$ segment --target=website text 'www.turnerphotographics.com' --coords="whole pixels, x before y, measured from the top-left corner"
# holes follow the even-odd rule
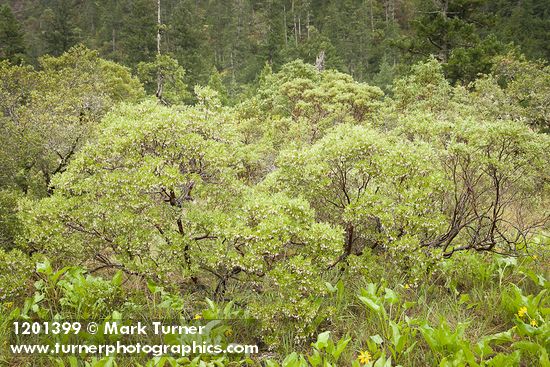
[[[84,344],[64,344],[56,343],[52,345],[40,344],[23,344],[17,345],[11,344],[10,349],[13,354],[35,354],[68,355],[82,354],[91,355],[103,355],[107,356],[116,355],[147,354],[155,356],[171,355],[174,356],[185,356],[201,354],[208,354],[212,355],[228,353],[229,354],[253,354],[258,353],[258,347],[254,345],[228,344],[225,348],[218,344],[200,344],[193,342],[190,344],[168,345],[134,344],[123,344],[118,341],[113,344],[88,345]]]
[[[167,355],[181,357],[203,354],[213,355],[228,354],[243,354],[248,355],[258,353],[258,346],[254,344],[243,344],[230,342],[231,337],[235,337],[235,326],[215,320],[201,326],[193,325],[167,324],[157,321],[146,324],[141,322],[132,323],[115,321],[102,323],[90,322],[45,322],[19,321],[13,322],[12,341],[8,347],[12,354],[51,355],[96,355],[103,356],[148,354],[156,357]]]

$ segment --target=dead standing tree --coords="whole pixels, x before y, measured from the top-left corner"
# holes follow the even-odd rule
[[[323,49],[319,54],[316,59],[316,67],[319,72],[323,71],[324,70],[325,58],[325,52]]]
[[[161,54],[161,35],[162,31],[161,14],[161,0],[157,0],[157,59],[159,59]],[[161,103],[166,104],[162,97],[164,84],[164,77],[159,64],[157,71],[157,89],[155,94]]]

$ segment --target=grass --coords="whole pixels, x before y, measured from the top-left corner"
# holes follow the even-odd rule
[[[311,344],[322,331],[330,330],[332,339],[352,338],[337,362],[337,366],[351,366],[356,363],[359,352],[369,350],[375,358],[391,354],[393,333],[391,322],[399,326],[399,332],[411,338],[407,345],[414,345],[409,352],[403,351],[396,355],[401,366],[435,366],[442,363],[442,353],[437,354],[421,335],[422,324],[437,328],[443,322],[452,331],[462,324],[467,324],[463,337],[464,342],[472,348],[484,337],[513,330],[518,321],[516,315],[517,309],[511,287],[513,283],[521,289],[523,295],[536,294],[543,288],[528,276],[530,272],[548,280],[548,268],[544,262],[525,257],[507,266],[501,258],[493,255],[460,254],[422,275],[416,274],[412,283],[409,269],[384,269],[384,255],[373,255],[364,261],[374,264],[359,271],[340,272],[335,270],[326,274],[326,280],[333,287],[324,294],[318,311],[319,315],[325,315],[315,333],[303,335],[294,327],[300,319],[285,321],[279,318],[277,323],[269,325],[269,320],[259,320],[269,326],[256,336],[262,347],[261,355],[280,361],[293,352],[311,355]],[[28,279],[29,283],[42,278],[43,287],[36,290],[47,297],[36,305],[38,312],[27,311],[29,316],[50,319],[56,314],[66,319],[77,320],[85,316],[80,312],[91,308],[90,304],[69,306],[63,301],[71,291],[85,292],[78,296],[91,303],[94,297],[101,298],[102,294],[115,294],[112,298],[104,300],[100,318],[108,316],[115,310],[123,312],[123,317],[151,320],[182,315],[187,319],[198,313],[225,318],[238,317],[253,297],[268,304],[278,301],[276,294],[252,294],[229,286],[227,296],[239,305],[227,310],[226,302],[208,304],[204,299],[207,294],[193,293],[148,287],[139,279],[129,278],[117,283],[106,273],[104,279],[71,277],[68,272],[61,275],[56,283],[52,281],[52,274],[38,273]],[[13,304],[3,303],[0,331],[0,343],[7,344],[14,310],[23,313],[25,299],[19,298]],[[358,296],[371,284],[377,289],[380,305],[385,311],[376,312],[364,305]],[[495,346],[494,352],[485,359],[495,356],[498,352],[511,353],[515,341],[537,341],[537,335],[515,335],[511,341]],[[12,356],[4,353],[0,363],[7,365],[27,365],[29,361],[38,366],[32,356]],[[531,353],[522,350],[522,366],[530,363],[547,367]],[[144,355],[130,358],[117,358],[118,366],[129,366],[144,361]],[[539,305],[544,324],[548,321],[548,303]],[[378,334],[385,342],[371,351],[373,337]],[[392,301],[386,288],[393,290],[400,300]],[[73,286],[62,288],[59,281],[69,282]]]

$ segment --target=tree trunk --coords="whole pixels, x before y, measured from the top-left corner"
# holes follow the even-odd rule
[[[157,0],[157,57],[161,55],[161,48],[160,50],[161,44],[161,0]],[[164,78],[160,69],[160,65],[157,65],[157,87],[156,96],[163,104],[164,102],[162,98]]]
[[[161,38],[161,0],[157,0],[157,54],[160,55],[161,51],[160,52]]]
[[[295,46],[298,46],[298,38],[297,27],[295,10],[294,5],[294,1],[292,1],[291,6],[291,10],[293,17],[293,22],[294,26],[293,28],[294,30]]]
[[[370,18],[371,30],[374,34],[374,23],[373,6],[373,0],[370,0]]]
[[[283,15],[284,31],[284,35],[285,47],[286,47],[288,42],[287,27],[286,10],[286,8],[284,4],[283,7]]]
[[[324,70],[325,56],[325,52],[326,51],[322,50],[321,51],[317,57],[316,60],[316,67],[319,72],[323,71]]]
[[[346,242],[345,246],[344,255],[345,257],[350,256],[353,250],[354,234],[354,226],[350,223],[348,223],[345,230]]]
[[[310,14],[308,9],[307,16],[307,38],[309,41],[310,35],[310,30],[309,32],[310,24]]]
[[[112,50],[114,54],[116,51],[116,31],[114,27],[113,26],[112,33]]]

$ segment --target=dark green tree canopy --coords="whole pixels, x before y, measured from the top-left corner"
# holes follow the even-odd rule
[[[13,14],[10,7],[7,5],[0,5],[0,60],[8,60],[14,63],[19,63],[25,59],[24,32],[20,24]]]
[[[52,0],[47,2],[28,1],[28,6],[18,7],[16,20],[8,6],[3,6],[0,29],[4,29],[3,43],[10,54],[24,56],[34,63],[45,53],[60,55],[78,42],[98,51],[102,57],[123,63],[134,69],[140,62],[152,63],[156,56],[156,31],[161,33],[161,53],[172,56],[186,72],[185,83],[190,94],[196,84],[207,85],[214,68],[224,76],[223,82],[232,100],[242,93],[246,95],[267,61],[277,72],[284,64],[298,58],[312,64],[324,52],[324,67],[347,73],[359,81],[371,82],[386,90],[392,80],[406,73],[409,66],[432,55],[443,62],[446,77],[454,83],[466,84],[476,79],[479,73],[490,73],[494,58],[516,48],[530,59],[549,60],[548,40],[549,36],[549,0],[527,0],[519,2],[508,0],[441,0],[427,1],[407,0],[331,1],[325,0],[305,1],[285,0],[253,1],[219,0],[204,2],[184,0],[162,0],[160,10],[161,25],[157,25],[158,10],[155,1],[105,0],[90,2],[70,0]],[[18,2],[12,1],[14,10]],[[26,51],[23,40],[27,40]]]

